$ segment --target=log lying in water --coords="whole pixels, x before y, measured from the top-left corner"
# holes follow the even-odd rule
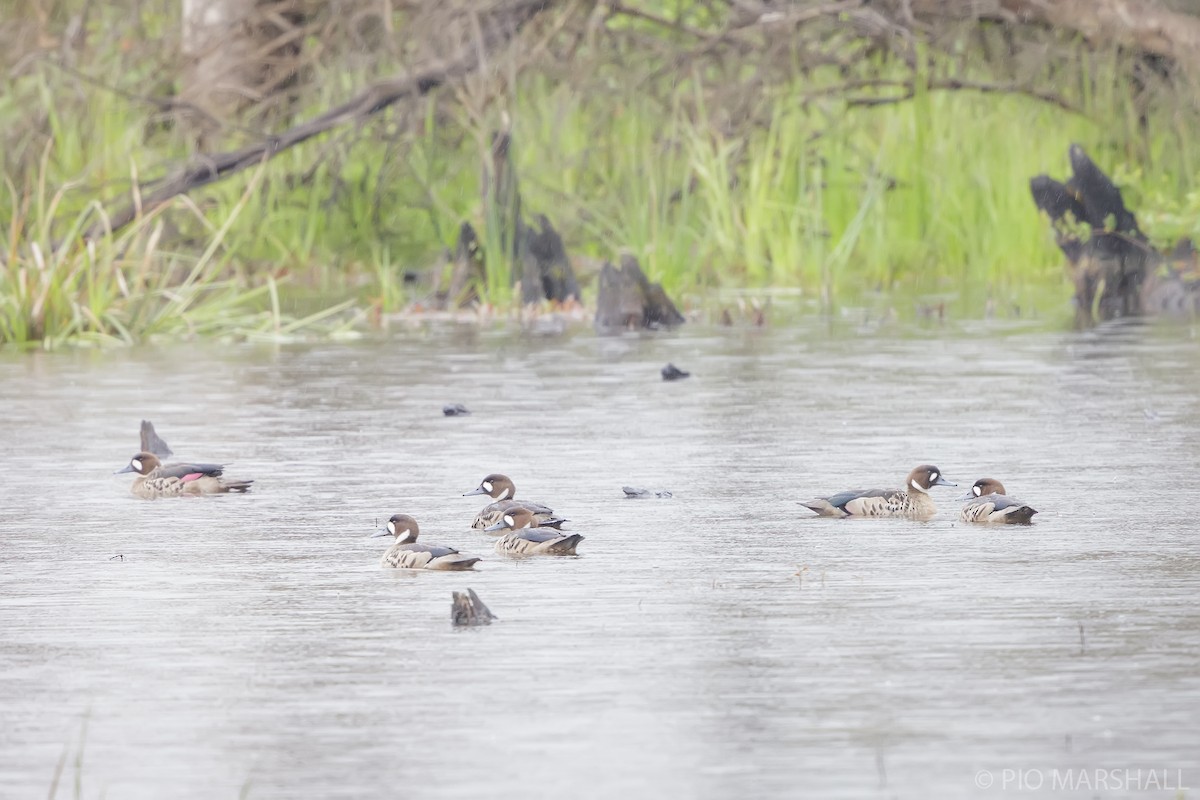
[[[480,599],[473,589],[468,588],[466,592],[452,592],[452,625],[457,626],[489,625],[493,619],[498,619]]]
[[[629,255],[622,255],[620,269],[606,262],[599,273],[595,321],[595,328],[598,333],[614,333],[623,330],[652,329],[677,326],[685,321],[660,284],[650,283],[635,258]]]
[[[1140,230],[1135,215],[1125,207],[1120,191],[1077,144],[1068,149],[1073,174],[1064,184],[1043,174],[1031,179],[1031,191],[1035,204],[1050,217],[1059,247],[1067,257],[1069,273],[1075,287],[1076,317],[1080,325],[1127,316],[1200,313],[1200,280],[1195,249],[1190,240],[1181,240],[1170,254],[1158,253]]]

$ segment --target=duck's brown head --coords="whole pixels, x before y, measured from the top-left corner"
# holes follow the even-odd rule
[[[464,496],[487,495],[497,500],[506,500],[515,498],[515,486],[509,478],[502,474],[488,474],[477,488],[464,494]]]
[[[394,536],[397,543],[412,543],[416,541],[419,534],[419,527],[417,521],[411,516],[404,514],[395,514],[388,521],[385,527],[374,533],[372,537]]]
[[[948,481],[943,477],[939,468],[932,465],[922,465],[915,468],[909,473],[906,484],[906,490],[914,490],[927,494],[931,487],[937,485],[954,486],[958,485]]]
[[[115,474],[134,472],[144,476],[149,474],[154,470],[161,466],[161,462],[157,456],[152,453],[143,451],[133,456],[129,463],[122,469],[118,470]]]
[[[530,509],[522,507],[516,507],[511,509],[496,523],[483,529],[487,531],[518,530],[527,527],[538,527],[534,514]]]
[[[969,492],[960,499],[967,500],[993,494],[1003,495],[1007,493],[1001,482],[995,479],[987,478],[978,480],[974,483]]]

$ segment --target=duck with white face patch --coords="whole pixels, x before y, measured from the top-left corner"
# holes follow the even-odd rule
[[[1030,506],[1006,495],[1005,488],[998,480],[986,478],[976,481],[969,492],[959,499],[966,502],[960,513],[960,520],[964,522],[980,523],[1030,524],[1034,515],[1039,513]]]
[[[462,496],[488,495],[496,501],[484,507],[476,516],[471,528],[484,530],[500,521],[505,513],[516,508],[525,508],[532,512],[540,527],[556,527],[567,520],[556,520],[552,509],[542,504],[527,500],[515,501],[515,486],[511,479],[502,474],[494,473],[486,476],[478,487],[466,493]]]
[[[583,535],[531,529],[541,527],[556,527],[539,525],[534,515],[529,509],[517,507],[502,515],[499,521],[485,529],[490,532],[504,532],[503,536],[496,542],[495,548],[498,553],[509,555],[576,555],[576,548],[583,539]],[[565,520],[551,520],[560,524]]]
[[[958,485],[945,479],[938,467],[931,465],[922,465],[913,469],[906,478],[905,489],[891,490],[849,490],[830,496],[817,498],[802,504],[821,516],[838,517],[895,517],[922,520],[930,519],[936,512],[936,507],[930,495],[930,489],[934,486],[954,486]]]
[[[253,481],[228,479],[223,476],[224,465],[207,463],[185,464],[164,464],[154,453],[142,451],[134,455],[127,466],[114,474],[133,472],[139,474],[131,486],[131,492],[137,496],[146,499],[192,495],[206,495],[228,493],[244,493],[249,491]]]
[[[396,514],[389,519],[384,529],[374,533],[371,537],[395,536],[395,541],[381,559],[381,567],[443,571],[457,571],[472,570],[481,557],[463,553],[447,546],[418,544],[419,526],[414,518],[405,514]]]

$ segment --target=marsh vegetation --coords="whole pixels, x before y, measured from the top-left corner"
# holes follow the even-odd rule
[[[699,0],[598,5],[571,2],[395,3],[385,8],[355,0],[326,7],[297,3],[249,4],[278,23],[256,57],[268,64],[252,102],[207,104],[193,96],[177,3],[153,0],[126,9],[71,0],[0,0],[3,88],[0,92],[0,341],[45,346],[201,336],[272,337],[361,329],[389,313],[444,304],[451,252],[463,220],[481,230],[485,272],[471,296],[487,308],[516,304],[505,216],[486,191],[494,133],[507,131],[524,212],[547,214],[566,241],[589,298],[600,263],[632,252],[649,276],[694,307],[714,288],[790,288],[819,297],[828,308],[869,291],[901,298],[938,294],[969,316],[1000,308],[1059,313],[1070,294],[1052,235],[1029,200],[1029,176],[1062,168],[1068,144],[1078,141],[1113,175],[1151,234],[1166,243],[1200,230],[1199,153],[1192,133],[1200,120],[1194,70],[1122,41],[1082,40],[1071,29],[977,16],[911,19],[860,3],[774,3],[749,16],[741,4]],[[382,81],[443,70],[438,86],[364,111],[281,152],[269,144]],[[181,170],[265,141],[264,156],[165,203],[140,204]],[[128,225],[112,225],[125,206],[134,210]]]

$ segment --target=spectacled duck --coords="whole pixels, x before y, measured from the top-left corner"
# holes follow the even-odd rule
[[[531,511],[540,527],[558,527],[567,520],[555,518],[552,509],[542,504],[523,500],[519,501],[515,500],[515,486],[511,479],[502,474],[488,474],[477,488],[466,493],[462,496],[488,495],[497,501],[486,506],[478,513],[471,526],[475,529],[486,529],[500,521],[507,512],[515,508],[524,507]]]
[[[236,480],[223,477],[223,471],[226,465],[206,463],[186,464],[163,464],[157,456],[149,452],[140,452],[133,456],[129,464],[114,474],[134,472],[139,475],[131,485],[131,492],[138,497],[149,499],[187,495],[204,495],[234,492],[244,493],[249,491],[254,480]]]
[[[568,534],[557,531],[539,531],[531,528],[545,527],[537,522],[535,514],[527,508],[516,507],[503,514],[499,521],[484,529],[490,532],[508,531],[496,543],[495,548],[498,553],[510,555],[575,555],[577,546],[584,537],[579,534]],[[560,523],[564,520],[551,520]]]
[[[936,507],[929,493],[932,486],[957,486],[943,477],[939,468],[932,465],[922,465],[913,469],[907,477],[904,489],[882,490],[849,490],[830,496],[818,498],[802,504],[821,516],[838,517],[899,517],[926,521],[936,513]]]
[[[960,521],[972,523],[990,523],[1029,524],[1037,511],[1028,505],[1006,495],[1004,487],[998,480],[987,478],[976,481],[969,492],[959,499],[967,501],[960,511]]]
[[[372,534],[372,538],[393,535],[396,541],[382,557],[381,566],[394,568],[451,571],[472,570],[481,557],[462,553],[447,546],[418,544],[419,526],[414,518],[405,514],[396,514],[390,518],[385,528]]]

